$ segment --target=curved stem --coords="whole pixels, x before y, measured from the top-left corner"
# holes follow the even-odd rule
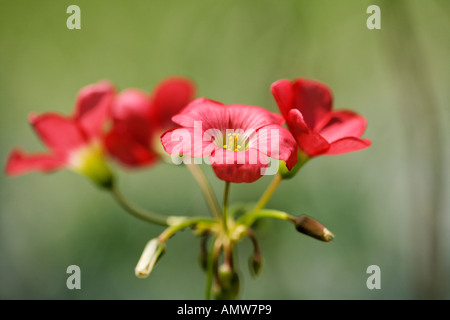
[[[256,255],[261,256],[261,252],[259,244],[255,234],[253,230],[249,228],[247,231],[247,235],[251,241],[253,246],[254,252],[255,257]]]
[[[122,194],[114,184],[113,184],[110,189],[111,194],[114,198],[121,206],[125,210],[134,216],[138,218],[146,221],[152,223],[165,226],[168,226],[170,217],[165,216],[142,209],[129,202]]]
[[[165,242],[177,232],[185,228],[190,227],[199,223],[210,224],[212,225],[217,223],[217,221],[209,218],[201,217],[185,218],[179,217],[179,219],[177,222],[170,226],[161,233],[158,238],[160,241]]]
[[[254,211],[263,209],[267,203],[270,199],[282,180],[283,180],[282,176],[279,174],[277,174],[269,185],[260,199],[254,208]]]
[[[230,182],[226,181],[225,186],[224,196],[223,201],[223,216],[222,214],[223,222],[223,227],[225,231],[225,233],[228,233],[228,218],[227,214],[228,200],[229,196]]]
[[[283,220],[288,221],[294,221],[295,219],[294,217],[285,212],[277,210],[260,210],[256,211],[252,211],[245,214],[237,220],[237,224],[242,224],[248,227],[250,227],[257,219],[264,218],[271,218]]]
[[[199,166],[195,164],[186,164],[186,166],[194,178],[197,182],[210,209],[212,214],[215,218],[220,219],[220,208],[216,197],[205,175]]]

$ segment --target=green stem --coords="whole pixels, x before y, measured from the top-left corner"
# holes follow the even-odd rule
[[[209,207],[211,212],[215,218],[220,219],[221,214],[220,213],[220,208],[217,200],[209,182],[203,172],[198,165],[194,164],[186,164],[186,166],[198,184]]]
[[[249,228],[257,219],[264,218],[271,218],[283,220],[288,221],[294,221],[295,218],[287,213],[282,211],[276,210],[260,210],[256,211],[252,211],[245,214],[237,220],[237,223],[240,224],[245,225]]]
[[[267,203],[270,199],[282,180],[283,180],[282,176],[279,174],[277,174],[269,185],[264,193],[254,208],[254,211],[260,210],[264,208]]]
[[[177,232],[185,228],[190,227],[199,223],[207,224],[211,224],[212,225],[217,223],[217,221],[209,218],[201,217],[185,218],[179,217],[177,222],[174,223],[166,229],[159,235],[158,239],[163,242],[165,242]]]
[[[134,216],[138,218],[146,221],[152,223],[165,226],[168,226],[170,219],[175,217],[163,216],[159,214],[149,211],[140,208],[129,202],[122,194],[114,184],[113,184],[109,190],[114,198],[122,207],[125,210]]]
[[[223,227],[225,231],[225,233],[228,233],[228,218],[227,214],[228,200],[229,196],[230,182],[226,181],[225,186],[224,196],[223,201],[223,216],[222,214],[223,222]]]
[[[211,296],[211,292],[213,276],[213,270],[214,250],[215,244],[217,240],[216,238],[213,238],[211,244],[210,252],[209,253],[207,263],[207,274],[205,292],[205,300],[210,300]]]

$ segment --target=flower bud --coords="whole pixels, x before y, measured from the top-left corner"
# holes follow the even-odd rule
[[[240,286],[240,282],[238,274],[227,264],[225,263],[219,267],[218,274],[219,279],[218,279],[220,283],[216,283],[214,287],[214,294],[217,300],[232,300],[236,299],[239,293]]]
[[[334,240],[334,234],[332,233],[325,227],[322,224],[310,217],[303,215],[295,218],[293,222],[295,223],[296,230],[302,233],[310,236],[316,239],[327,242]]]
[[[137,265],[135,269],[135,273],[137,277],[141,278],[145,278],[150,274],[159,258],[164,254],[165,250],[165,243],[156,238],[149,241],[146,246]]]
[[[253,277],[257,277],[258,276],[261,269],[262,263],[262,257],[260,253],[256,253],[256,251],[249,259],[249,268],[250,272]]]

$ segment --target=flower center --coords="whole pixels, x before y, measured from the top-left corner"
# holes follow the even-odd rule
[[[234,132],[232,133],[227,133],[227,134],[223,136],[223,149],[229,150],[232,151],[244,151],[247,149],[248,145],[248,139],[244,136],[246,135],[242,135],[239,133]]]

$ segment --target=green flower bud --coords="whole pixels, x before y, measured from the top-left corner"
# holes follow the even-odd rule
[[[214,295],[217,300],[233,300],[237,298],[239,293],[240,287],[240,280],[238,274],[234,271],[232,269],[228,264],[222,264],[219,268],[218,272],[219,278],[220,283],[216,283],[214,287]]]

